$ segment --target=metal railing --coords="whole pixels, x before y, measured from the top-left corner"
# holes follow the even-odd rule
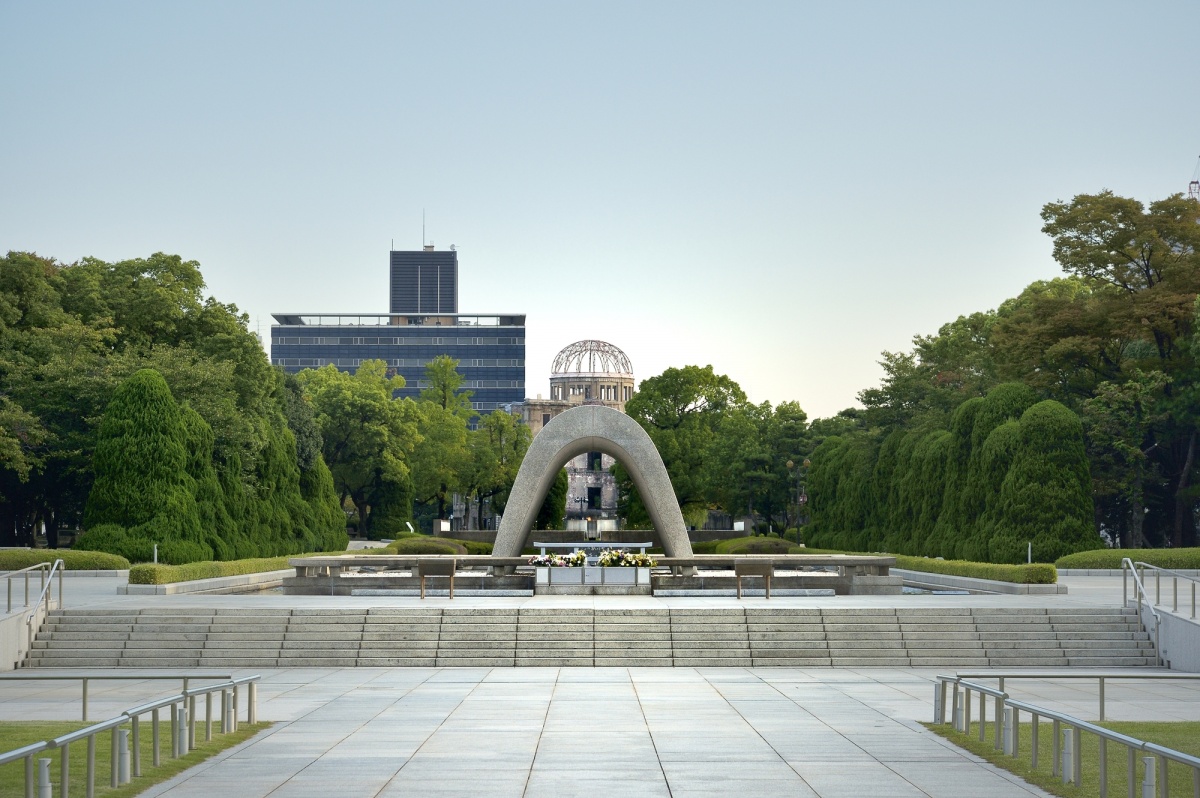
[[[70,794],[70,745],[85,740],[87,747],[85,793],[88,798],[94,797],[96,774],[96,736],[106,731],[111,732],[110,769],[110,787],[115,788],[142,774],[140,737],[142,716],[151,715],[152,761],[154,767],[161,765],[160,711],[169,708],[171,758],[180,758],[194,748],[196,736],[196,698],[205,696],[205,741],[211,740],[213,723],[212,701],[214,694],[220,693],[219,723],[222,734],[236,732],[238,724],[240,686],[247,685],[246,719],[251,725],[257,722],[257,683],[262,676],[254,675],[184,690],[180,693],[125,710],[121,715],[64,735],[0,754],[0,765],[23,759],[25,763],[25,798],[34,798],[36,787],[40,795],[44,788],[48,795],[50,758],[43,758],[38,763],[38,775],[34,777],[34,757],[41,752],[56,749],[60,750],[60,797],[68,798]],[[130,729],[121,728],[128,724]]]
[[[1138,618],[1144,630],[1152,634],[1153,638],[1156,664],[1160,665],[1163,663],[1160,644],[1160,636],[1161,618],[1155,607],[1155,602],[1149,601],[1149,595],[1139,574],[1130,558],[1124,558],[1122,562],[1123,580],[1123,598],[1122,607],[1127,607],[1129,599],[1128,592],[1128,574],[1132,574],[1134,583],[1134,590],[1137,606],[1137,612]],[[1152,633],[1147,626],[1142,609],[1144,601],[1154,620]]]
[[[187,692],[191,680],[227,681],[234,678],[232,674],[202,674],[198,675],[168,674],[117,674],[107,673],[99,675],[45,675],[23,672],[19,674],[0,674],[0,684],[6,681],[82,681],[82,721],[88,721],[89,683],[96,681],[134,681],[167,680],[182,681],[182,691]]]
[[[979,694],[978,740],[985,741],[987,696],[995,700],[994,729],[994,748],[1013,758],[1020,756],[1020,711],[1031,715],[1031,767],[1037,769],[1039,756],[1039,729],[1043,717],[1052,722],[1051,775],[1077,787],[1082,784],[1082,736],[1085,732],[1097,736],[1099,744],[1099,795],[1108,798],[1107,743],[1112,742],[1126,747],[1128,798],[1136,797],[1138,753],[1147,754],[1142,759],[1146,774],[1140,784],[1142,796],[1169,797],[1167,763],[1174,762],[1191,768],[1194,798],[1200,798],[1200,758],[1118,733],[1069,715],[1012,698],[1001,688],[996,688],[970,681],[961,674],[953,676],[937,676],[934,701],[934,724],[946,724],[947,688],[952,688],[951,722],[957,731],[970,735],[972,692]],[[1200,678],[1192,674],[1105,674],[1104,678],[1152,679],[1157,678]],[[1038,678],[1029,673],[999,675],[994,673],[989,678]],[[1076,674],[1065,676],[1056,674],[1052,678],[1098,678],[1098,674]]]
[[[0,574],[7,582],[7,605],[6,612],[11,613],[13,609],[13,582],[16,577],[24,575],[24,607],[30,607],[30,578],[33,572],[40,572],[40,588],[43,595],[46,591],[47,583],[52,580],[54,572],[57,570],[59,577],[59,604],[62,605],[62,574],[64,569],[62,559],[57,559],[53,563],[49,562],[41,563],[21,569]],[[39,595],[39,604],[42,599]]]
[[[1127,601],[1128,595],[1127,591],[1128,575],[1132,572],[1136,581],[1144,585],[1146,569],[1151,569],[1155,577],[1155,599],[1151,606],[1165,606],[1161,599],[1162,577],[1165,573],[1172,578],[1172,612],[1179,614],[1179,579],[1190,583],[1191,601],[1190,619],[1197,620],[1197,584],[1200,583],[1200,578],[1169,569],[1163,568],[1139,561],[1134,563],[1130,558],[1124,558],[1122,562],[1123,596]]]

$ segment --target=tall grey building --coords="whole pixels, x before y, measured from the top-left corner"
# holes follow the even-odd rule
[[[432,245],[427,245],[420,251],[390,251],[390,312],[412,314],[430,313],[437,314],[456,314],[458,310],[458,264],[456,251],[435,251]]]

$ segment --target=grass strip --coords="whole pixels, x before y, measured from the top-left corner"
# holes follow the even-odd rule
[[[924,724],[927,728],[964,749],[1012,773],[1052,794],[1069,798],[1093,797],[1100,794],[1100,742],[1098,737],[1085,731],[1082,735],[1082,785],[1063,785],[1061,777],[1052,775],[1053,744],[1052,723],[1044,720],[1038,726],[1038,768],[1031,766],[1032,723],[1020,723],[1017,757],[1010,757],[994,747],[994,721],[985,725],[984,741],[978,739],[978,722],[972,723],[969,734],[960,733],[949,724]],[[1103,727],[1137,739],[1154,743],[1200,757],[1200,722],[1122,722],[1096,723]],[[1107,795],[1117,797],[1128,795],[1128,748],[1110,741],[1107,745]],[[1171,797],[1190,798],[1193,794],[1192,769],[1183,765],[1168,763],[1168,784]],[[1135,752],[1135,794],[1140,795],[1144,769],[1141,752]]]
[[[107,798],[125,798],[137,795],[152,786],[165,781],[223,751],[244,742],[272,724],[265,721],[254,724],[240,723],[237,731],[230,734],[220,734],[215,723],[212,741],[204,742],[204,722],[197,723],[196,747],[185,756],[177,759],[170,757],[170,724],[164,717],[160,725],[160,767],[153,767],[153,743],[149,716],[140,723],[141,777],[131,777],[130,783],[114,789],[111,785],[111,730],[95,735],[95,794]],[[0,751],[8,751],[87,727],[89,723],[65,721],[1,721],[0,726]],[[70,795],[85,795],[87,780],[87,742],[80,739],[69,746],[70,780]],[[24,796],[24,760],[0,766],[0,796]],[[35,780],[37,759],[48,758],[52,760],[50,770],[53,796],[61,795],[60,773],[61,749],[51,749],[35,756]]]

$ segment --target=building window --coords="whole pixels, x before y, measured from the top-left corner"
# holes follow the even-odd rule
[[[548,413],[542,413],[542,425],[544,426],[548,424],[552,416]]]

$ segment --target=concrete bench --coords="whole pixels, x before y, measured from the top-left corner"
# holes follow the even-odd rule
[[[426,587],[425,582],[427,576],[449,576],[449,598],[453,600],[454,590],[454,577],[456,569],[456,558],[439,557],[437,558],[418,558],[416,566],[420,581],[420,598],[424,600]]]
[[[742,577],[747,576],[760,577],[764,579],[766,599],[770,599],[770,588],[774,567],[773,563],[769,560],[752,560],[742,559],[734,563],[738,599],[742,598]]]

